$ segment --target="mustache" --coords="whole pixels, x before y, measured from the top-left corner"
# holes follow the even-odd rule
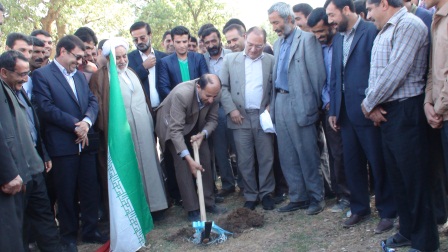
[[[34,61],[38,63],[42,63],[44,61],[43,58],[38,58],[34,60]]]

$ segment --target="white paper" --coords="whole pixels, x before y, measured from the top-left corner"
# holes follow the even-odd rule
[[[275,130],[275,128],[272,121],[271,117],[269,113],[269,111],[265,110],[260,116],[260,124],[265,133],[276,133]]]

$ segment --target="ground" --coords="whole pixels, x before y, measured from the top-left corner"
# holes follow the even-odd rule
[[[192,224],[187,221],[186,212],[179,206],[175,206],[168,209],[165,220],[155,223],[155,228],[148,235],[149,246],[140,251],[159,251],[163,252],[174,251],[248,251],[252,252],[265,251],[279,252],[300,251],[352,251],[382,251],[379,242],[397,232],[395,228],[387,233],[376,235],[373,231],[379,220],[377,213],[373,213],[371,219],[353,228],[347,229],[343,228],[341,224],[345,217],[345,213],[332,213],[328,210],[334,204],[334,200],[327,200],[327,208],[320,214],[313,216],[306,215],[304,210],[287,213],[279,213],[275,211],[265,211],[260,205],[254,210],[264,216],[264,225],[259,228],[250,228],[235,237],[231,237],[222,244],[205,246],[195,245],[183,239],[181,233],[187,233]],[[244,198],[235,193],[226,198],[225,202],[219,205],[228,208],[230,212],[243,206]],[[440,232],[440,252],[448,252],[448,238]],[[95,251],[100,245],[81,245],[77,248],[81,251]],[[219,223],[226,215],[220,216],[208,213],[207,218]],[[408,251],[409,248],[396,249],[397,252]],[[275,207],[284,206],[285,202]]]

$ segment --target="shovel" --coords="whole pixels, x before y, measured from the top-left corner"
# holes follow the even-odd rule
[[[196,244],[206,244],[221,243],[227,240],[227,235],[231,235],[232,233],[225,230],[216,225],[211,221],[207,221],[203,189],[202,176],[201,171],[197,170],[196,175],[196,181],[199,201],[200,209],[200,215],[201,221],[193,222],[193,228],[196,228],[196,233],[191,241]],[[199,152],[199,148],[197,142],[193,142],[192,147],[193,145],[194,157],[195,161],[200,164]],[[217,236],[213,238],[209,235],[213,232]]]
[[[202,177],[202,173],[199,169],[196,172],[196,181],[198,194],[200,209],[200,215],[201,221],[204,225],[204,229],[201,233],[201,235],[200,239],[201,243],[208,243],[210,240],[210,235],[212,227],[212,223],[211,221],[207,221],[206,214],[205,206],[203,188]],[[200,164],[200,160],[197,142],[193,142],[193,146],[194,156],[195,161]]]

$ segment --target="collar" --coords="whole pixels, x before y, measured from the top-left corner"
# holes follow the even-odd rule
[[[142,52],[141,51],[137,49],[141,56],[144,56],[142,55],[148,56]],[[155,48],[151,47],[151,52],[149,53],[155,54],[154,49]]]
[[[339,33],[344,36],[348,36],[356,31],[361,21],[361,16],[360,18],[359,14],[356,22],[352,28],[352,29],[348,31],[343,32]]]
[[[417,10],[417,6],[413,4],[411,4],[411,8],[409,12],[415,15]]]
[[[254,62],[260,60],[264,57],[264,52],[262,52],[262,54],[258,57],[256,59],[252,59],[248,56],[246,55],[245,51],[243,51],[243,55],[245,58],[246,59],[252,60]]]
[[[204,107],[204,105],[201,100],[199,96],[199,93],[195,82],[195,91],[197,99],[199,106],[200,109]]]
[[[436,11],[435,15],[442,16],[448,16],[448,3],[446,3],[446,4],[441,7],[441,8]]]
[[[76,68],[72,73],[68,73],[68,71],[58,62],[56,58],[55,57],[54,62],[55,64],[65,77],[66,76],[73,77],[77,71]]]
[[[323,44],[321,45],[322,49],[329,48],[331,48],[333,45],[333,40],[329,45],[327,44]]]
[[[397,25],[399,21],[402,17],[408,13],[407,8],[405,7],[403,7],[398,11],[391,17],[383,28],[382,30],[386,30],[384,29],[388,27],[388,24],[393,26]]]

